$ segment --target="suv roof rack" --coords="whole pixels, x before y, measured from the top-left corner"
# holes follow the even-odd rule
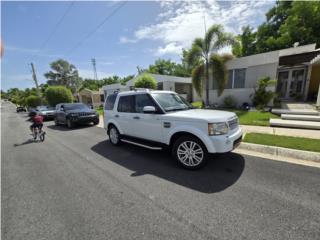
[[[132,90],[136,92],[139,91],[149,92],[151,90],[147,88],[133,88]]]

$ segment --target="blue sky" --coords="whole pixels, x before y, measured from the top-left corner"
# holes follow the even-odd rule
[[[136,66],[144,68],[151,64],[158,58],[162,58],[180,61],[182,48],[188,48],[194,38],[204,36],[204,16],[208,27],[215,23],[222,24],[227,31],[237,34],[245,24],[256,27],[265,20],[265,13],[274,5],[274,1],[243,1],[225,2],[208,0],[203,2],[195,1],[170,2],[150,1],[139,2],[129,1],[121,8],[88,38],[83,39],[92,31],[112,12],[120,6],[123,2],[18,2],[1,2],[1,35],[4,45],[4,53],[1,63],[1,88],[5,90],[12,87],[25,88],[34,86],[31,76],[29,63],[34,62],[39,82],[43,83],[47,81],[42,74],[50,70],[49,63],[59,58],[67,59],[78,68],[81,77],[93,78],[93,72],[90,58],[96,57],[98,77],[102,78],[111,75],[117,75],[124,76],[136,73]],[[67,13],[48,42],[41,48],[47,38],[52,34],[55,26],[67,10]],[[80,40],[82,44],[76,47]],[[231,49],[223,49],[227,52]]]

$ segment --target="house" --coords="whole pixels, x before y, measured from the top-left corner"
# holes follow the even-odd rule
[[[78,101],[91,106],[96,107],[103,105],[104,101],[104,93],[102,89],[99,89],[99,91],[95,91],[85,88],[78,92],[75,97]]]
[[[255,88],[259,79],[263,77],[269,77],[272,79],[277,79],[277,85],[268,88],[277,93],[280,99],[284,101],[314,101],[318,98],[318,104],[320,105],[319,95],[320,73],[320,49],[316,49],[316,43],[307,45],[274,51],[238,58],[231,60],[226,63],[228,71],[228,79],[226,87],[222,95],[218,97],[216,88],[214,81],[210,81],[209,100],[211,104],[223,105],[223,101],[226,96],[232,96],[236,101],[240,105],[245,102],[251,103]]]
[[[166,90],[175,91],[186,99],[191,102],[192,101],[197,98],[199,98],[193,89],[192,86],[191,78],[184,77],[180,77],[164,75],[154,74],[149,74],[157,81],[158,89],[159,90]],[[115,92],[122,91],[127,91],[133,89],[134,83],[139,76],[139,75],[132,79],[127,82],[126,85],[122,85],[118,83],[104,86],[102,89],[103,89],[105,96],[107,96]]]

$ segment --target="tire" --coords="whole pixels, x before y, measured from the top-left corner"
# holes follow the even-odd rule
[[[66,123],[68,128],[71,129],[74,127],[74,123],[69,119],[67,119]]]
[[[172,151],[172,155],[179,165],[187,169],[193,170],[201,168],[205,166],[207,162],[208,158],[208,153],[206,148],[202,141],[197,138],[193,136],[191,136],[185,135],[176,140],[173,145]]]
[[[39,135],[41,136],[39,137],[41,142],[44,142],[45,138],[45,132],[43,132]]]
[[[54,120],[55,126],[59,126],[59,122],[58,122],[57,118],[54,118]]]
[[[120,135],[120,134],[117,128],[113,125],[112,124],[109,128],[108,134],[109,136],[110,143],[115,146],[119,146],[121,144]]]

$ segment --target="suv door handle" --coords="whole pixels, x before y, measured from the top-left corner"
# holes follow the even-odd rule
[[[119,117],[118,113],[117,115],[114,115],[114,117],[119,118]]]
[[[134,116],[133,119],[140,119],[140,117],[138,116]]]

